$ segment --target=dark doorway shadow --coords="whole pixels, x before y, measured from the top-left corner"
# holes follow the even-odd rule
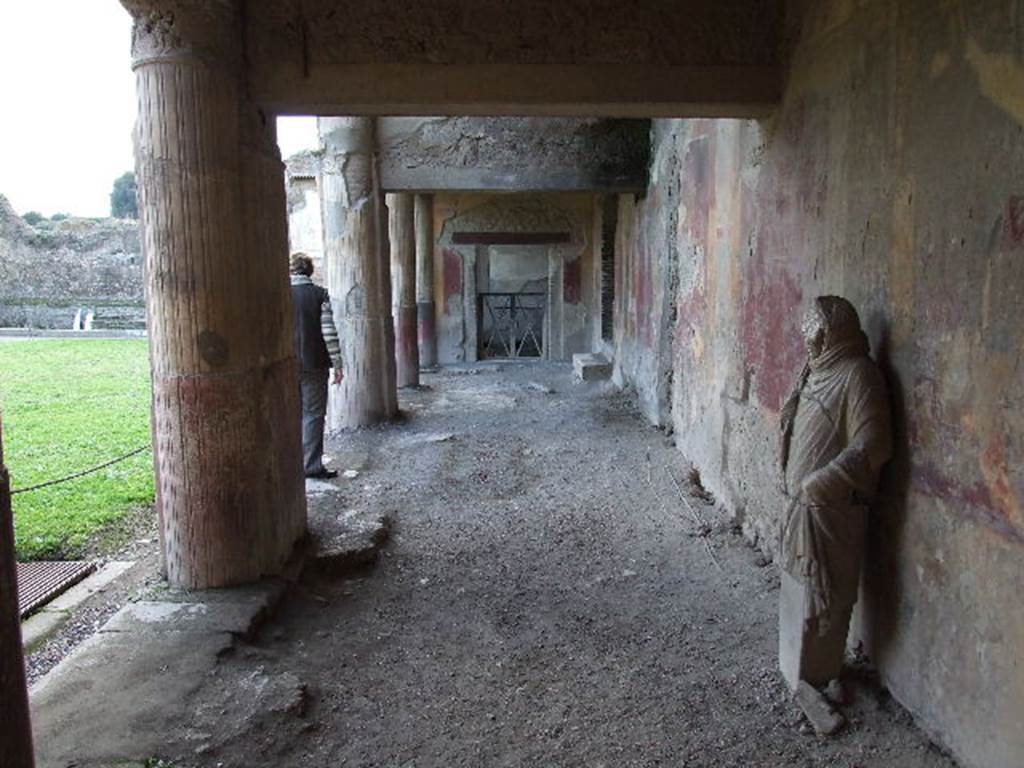
[[[866,552],[859,599],[850,640],[852,646],[867,656],[873,666],[881,670],[898,631],[902,599],[902,570],[908,566],[903,555],[911,475],[910,437],[905,388],[892,358],[890,321],[878,312],[867,319],[866,330],[873,343],[874,356],[883,373],[888,389],[891,409],[893,444],[892,459],[882,468],[877,496],[869,515]]]

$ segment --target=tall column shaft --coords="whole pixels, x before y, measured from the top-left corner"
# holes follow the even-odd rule
[[[417,335],[416,268],[416,258],[414,228],[414,208],[413,195],[406,193],[386,195],[389,214],[389,233],[395,320],[396,374],[398,387],[418,387],[420,366]]]
[[[415,244],[416,256],[416,291],[419,361],[420,365],[425,368],[432,368],[437,365],[436,310],[434,296],[434,241],[433,218],[433,195],[419,194],[415,196],[414,209]]]
[[[286,271],[287,235],[281,164],[270,125],[241,97],[239,25],[234,3],[193,0],[123,0],[134,16],[133,51],[139,106],[135,137],[153,388],[153,430],[160,529],[166,575],[173,584],[189,588],[213,587],[248,581],[279,572],[305,528],[305,497],[302,473],[298,375],[292,340],[290,298]]]
[[[345,370],[342,385],[332,388],[329,423],[332,430],[380,423],[397,414],[396,368],[391,296],[390,255],[387,226],[387,211],[377,172],[376,141],[376,123],[374,118],[319,118],[318,125],[324,155],[321,174],[321,198],[327,285],[342,342]]]
[[[28,695],[27,691],[18,601],[13,522],[9,475],[4,463],[3,454],[2,417],[0,417],[0,724],[0,750],[5,768],[33,768],[34,759]]]

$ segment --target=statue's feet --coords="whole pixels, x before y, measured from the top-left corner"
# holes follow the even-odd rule
[[[844,706],[849,703],[848,691],[839,678],[835,678],[829,682],[823,691],[825,698],[834,705],[838,707]]]
[[[831,736],[838,732],[845,723],[844,717],[834,709],[829,700],[806,681],[800,680],[795,693],[797,703],[816,733],[825,736]]]

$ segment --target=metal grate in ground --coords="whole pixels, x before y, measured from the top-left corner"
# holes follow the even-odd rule
[[[19,614],[24,618],[90,574],[95,568],[95,564],[83,561],[37,561],[17,564],[17,574],[19,598]]]

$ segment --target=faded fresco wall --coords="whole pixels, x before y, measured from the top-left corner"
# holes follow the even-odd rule
[[[669,397],[674,373],[670,352],[674,328],[674,297],[679,257],[676,204],[680,185],[676,155],[670,150],[665,152],[665,145],[674,125],[672,121],[655,121],[652,134],[657,153],[652,159],[649,190],[642,198],[631,194],[620,195],[615,240],[615,343],[613,379],[620,386],[635,384],[642,412],[655,425],[672,428]]]
[[[444,364],[474,361],[477,349],[477,309],[470,297],[476,294],[476,283],[484,279],[480,267],[485,259],[498,253],[521,252],[524,262],[533,262],[532,256],[540,254],[549,262],[548,278],[541,290],[547,291],[547,319],[545,333],[548,359],[569,360],[574,352],[591,352],[592,324],[600,321],[596,315],[592,281],[584,278],[591,273],[593,254],[592,230],[593,196],[585,193],[539,193],[533,194],[439,193],[434,195],[435,271],[435,298],[439,361]],[[457,233],[491,233],[514,236],[509,241],[493,244],[460,244],[455,242]],[[563,244],[525,244],[529,235],[563,233],[569,237]],[[513,242],[516,235],[524,236],[520,245]]]
[[[834,1],[791,7],[794,47],[783,105],[769,121],[658,121],[650,189],[634,210],[625,247],[632,266],[625,285],[617,346],[617,372],[644,396],[649,416],[669,408],[679,447],[700,469],[704,482],[734,511],[747,536],[772,551],[784,503],[777,490],[777,412],[803,361],[798,326],[801,309],[818,294],[839,293],[854,301],[892,389],[898,449],[886,473],[870,530],[870,559],[856,640],[865,644],[894,695],[967,765],[1004,768],[1024,765],[1024,667],[1020,662],[1024,641],[1024,369],[1024,4],[1020,0],[871,2]],[[654,353],[670,340],[671,385],[667,392]]]

